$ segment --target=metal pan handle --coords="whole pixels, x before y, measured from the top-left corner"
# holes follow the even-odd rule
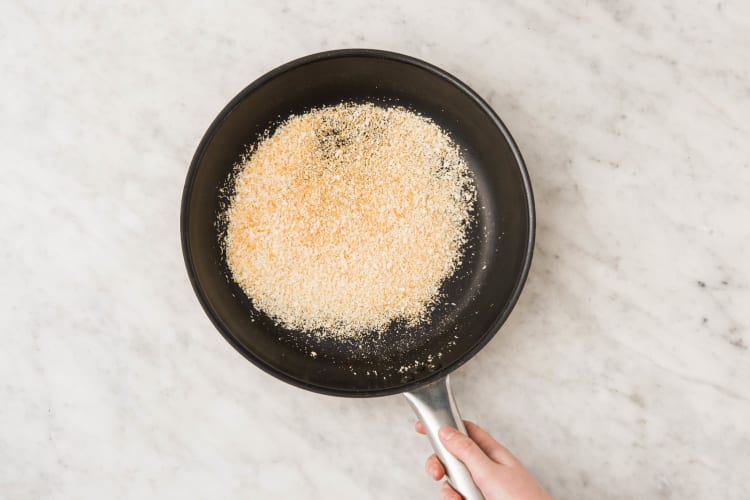
[[[477,488],[468,470],[463,463],[447,451],[438,437],[438,430],[445,425],[451,426],[466,434],[466,430],[461,418],[452,393],[448,375],[447,377],[404,394],[421,422],[436,454],[445,467],[449,482],[453,488],[467,500],[482,500],[483,496]]]

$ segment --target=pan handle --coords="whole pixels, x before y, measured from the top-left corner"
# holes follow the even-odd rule
[[[439,380],[404,394],[421,422],[436,454],[445,467],[449,482],[453,488],[467,500],[482,500],[483,496],[477,488],[468,470],[463,463],[447,451],[438,437],[438,430],[445,425],[450,425],[466,435],[466,430],[456,405],[450,385],[449,377],[447,376]]]

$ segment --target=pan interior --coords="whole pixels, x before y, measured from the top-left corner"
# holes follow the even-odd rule
[[[528,186],[518,153],[491,114],[458,84],[427,66],[403,57],[365,51],[347,51],[325,57],[312,57],[283,67],[249,86],[228,105],[210,128],[196,153],[185,187],[182,218],[183,244],[189,274],[198,295],[210,318],[229,342],[250,360],[279,378],[311,390],[338,395],[365,396],[392,393],[430,380],[466,361],[494,334],[515,303],[527,269],[533,228]],[[428,323],[413,328],[395,322],[384,333],[341,342],[279,327],[258,310],[230,278],[219,240],[223,228],[217,222],[228,197],[222,192],[240,155],[255,138],[292,114],[303,113],[309,109],[344,102],[372,102],[382,105],[400,105],[433,119],[459,144],[475,179],[478,195],[475,219],[469,228],[469,240],[462,266],[443,286],[444,299],[435,308]]]

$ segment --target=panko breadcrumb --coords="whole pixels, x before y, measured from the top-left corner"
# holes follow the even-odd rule
[[[224,241],[226,257],[233,278],[251,299],[255,307],[285,327],[319,334],[349,337],[384,329],[395,319],[412,324],[425,319],[429,306],[438,300],[440,285],[460,265],[461,251],[477,190],[458,147],[434,121],[400,107],[345,103],[289,117],[271,136],[259,141],[239,165],[234,182],[234,193],[226,213],[227,229]]]

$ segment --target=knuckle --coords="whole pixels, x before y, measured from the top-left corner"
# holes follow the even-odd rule
[[[456,443],[456,451],[464,454],[468,454],[472,452],[476,448],[476,444],[470,439],[465,437],[461,437]]]

